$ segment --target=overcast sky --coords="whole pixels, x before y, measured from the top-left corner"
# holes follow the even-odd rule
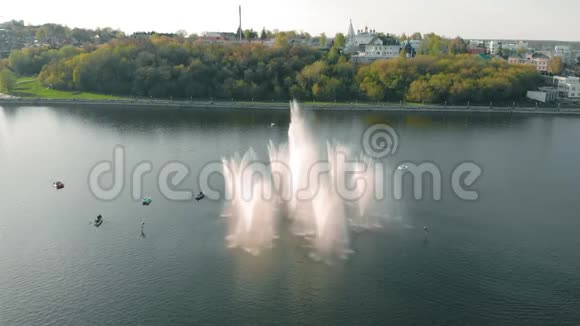
[[[118,28],[126,32],[144,31],[173,32],[183,29],[190,33],[200,33],[206,31],[236,31],[238,23],[238,5],[242,4],[243,28],[307,31],[312,34],[326,33],[331,36],[338,32],[347,33],[349,19],[353,20],[355,30],[368,26],[379,31],[392,33],[433,32],[447,36],[461,36],[465,38],[510,39],[544,39],[580,41],[580,0],[487,0],[483,1],[455,0],[292,0],[285,1],[269,0],[186,0],[141,1],[109,0],[90,1],[66,0],[45,0],[11,1],[5,0],[0,7],[0,21],[14,19],[33,24],[50,22],[63,24],[72,27],[109,27]]]

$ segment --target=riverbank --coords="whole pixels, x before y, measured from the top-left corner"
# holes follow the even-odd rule
[[[14,98],[14,96],[2,93],[0,93],[0,99],[7,99]]]
[[[35,76],[25,76],[17,79],[16,85],[15,89],[11,92],[15,97],[30,98],[55,99],[65,99],[70,100],[74,99],[97,100],[119,99],[123,99],[123,97],[89,92],[65,91],[46,87],[41,84]]]
[[[247,102],[225,101],[186,101],[127,99],[75,99],[29,98],[0,98],[0,105],[96,105],[119,106],[134,106],[147,107],[160,106],[184,108],[209,109],[226,109],[230,110],[239,109],[268,110],[288,110],[288,102]],[[438,105],[411,105],[387,103],[316,103],[309,102],[300,104],[306,109],[313,110],[344,111],[390,111],[413,112],[488,112],[507,113],[580,115],[580,108],[526,107],[464,106]]]

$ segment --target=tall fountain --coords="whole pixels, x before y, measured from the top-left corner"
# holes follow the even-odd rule
[[[322,141],[314,137],[310,123],[296,102],[290,104],[291,112],[291,121],[288,133],[288,143],[277,146],[271,140],[268,146],[269,165],[259,162],[254,150],[250,149],[242,156],[236,153],[232,158],[223,158],[223,165],[228,205],[226,209],[231,221],[230,232],[226,238],[230,247],[240,247],[257,256],[261,250],[271,247],[278,236],[279,217],[285,215],[291,222],[291,232],[307,241],[311,250],[309,255],[312,259],[330,262],[336,258],[347,258],[351,252],[349,226],[362,227],[377,226],[369,219],[368,208],[372,201],[376,174],[371,168],[372,160],[363,155],[355,156],[351,147],[327,140],[326,146],[321,145]],[[353,190],[347,199],[339,190],[344,185]],[[349,174],[353,168],[359,173]],[[349,165],[345,160],[356,163]]]

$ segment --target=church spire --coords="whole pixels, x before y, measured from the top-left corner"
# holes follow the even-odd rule
[[[348,38],[354,38],[355,35],[354,30],[352,23],[352,19],[350,19],[350,22],[348,34]]]

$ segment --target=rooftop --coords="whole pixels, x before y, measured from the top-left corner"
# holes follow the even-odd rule
[[[532,56],[532,58],[539,59],[551,59],[548,56],[541,53],[534,53]]]
[[[400,42],[396,39],[387,34],[388,35],[378,35],[373,38],[369,43],[373,43],[374,41],[378,39],[381,40],[383,46],[384,45],[400,45]]]

